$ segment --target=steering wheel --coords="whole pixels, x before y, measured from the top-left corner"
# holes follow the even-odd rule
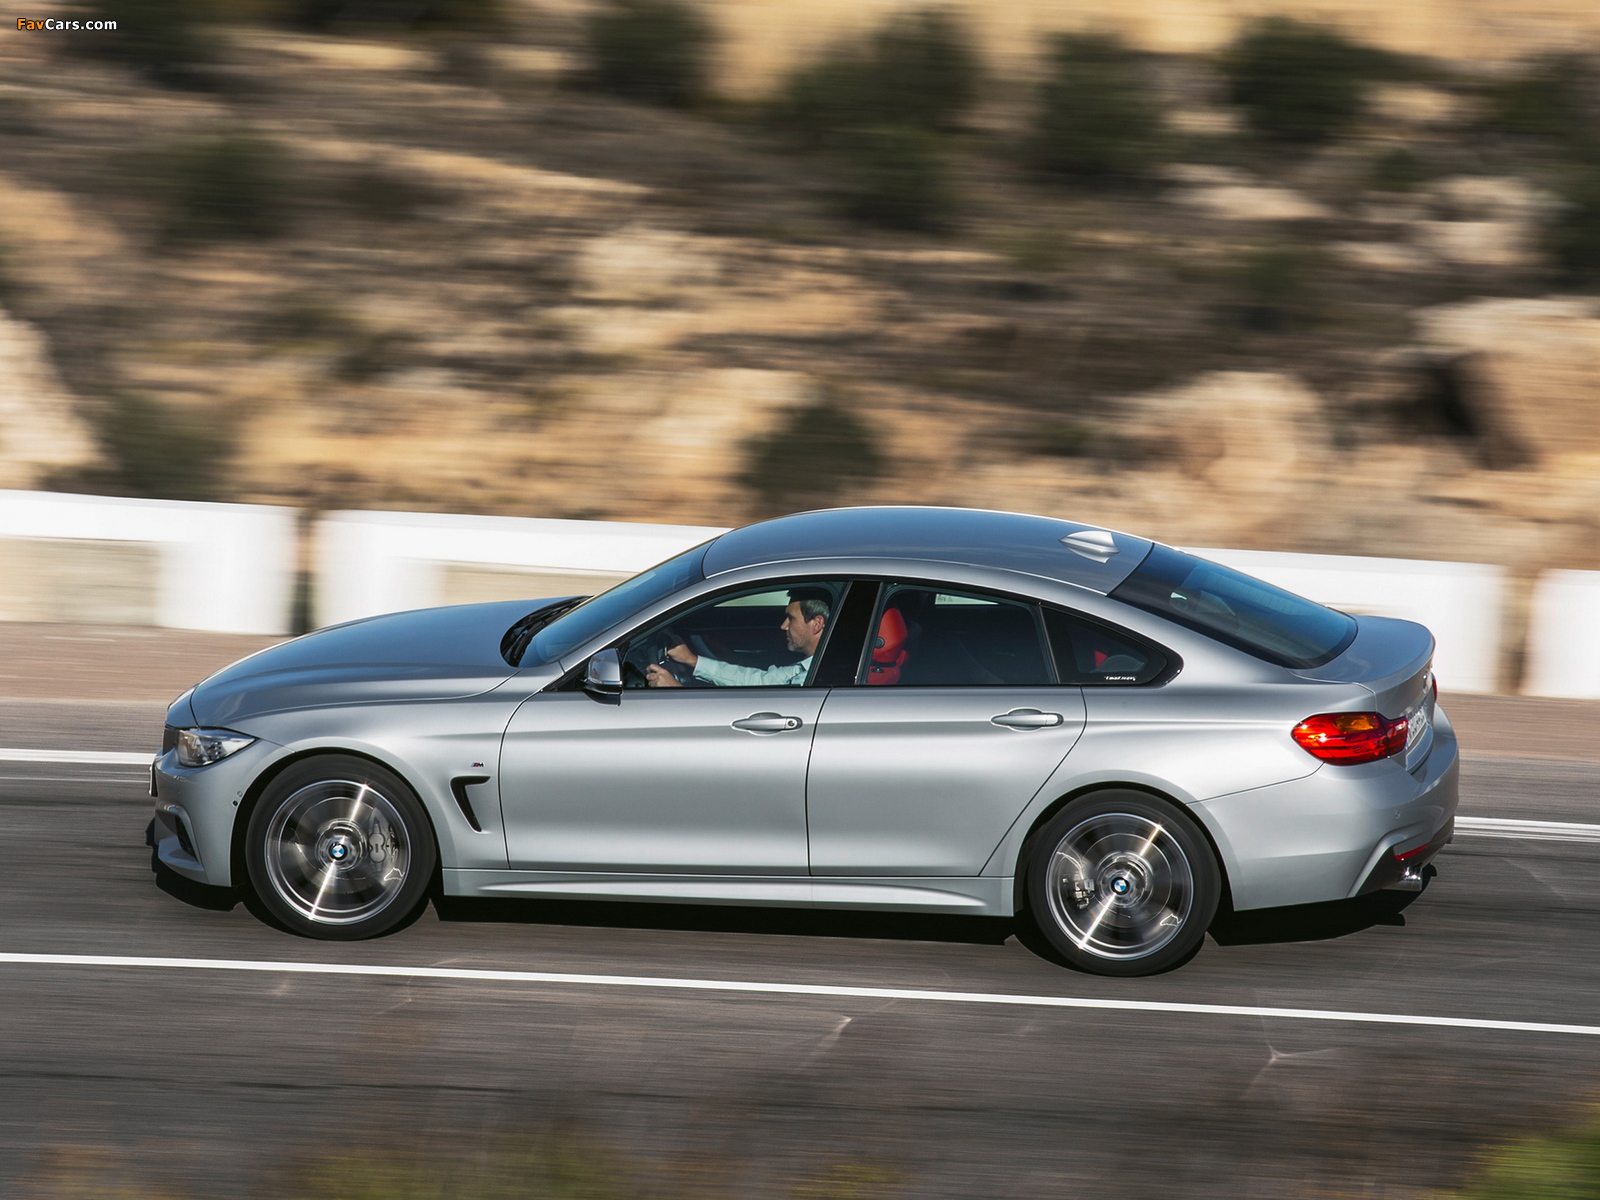
[[[692,667],[669,658],[667,652],[672,647],[682,644],[687,644],[687,640],[677,630],[668,628],[659,632],[660,642],[654,654],[654,661],[670,673],[681,685],[691,685],[694,680],[694,672]]]

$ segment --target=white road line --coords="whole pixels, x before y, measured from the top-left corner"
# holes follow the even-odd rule
[[[1457,816],[1456,831],[1480,836],[1577,842],[1600,842],[1600,824],[1592,824],[1497,818]]]
[[[926,1002],[1265,1018],[1589,1036],[1600,1036],[1600,1026],[1352,1011],[1184,1003],[1055,996],[765,982],[408,966],[182,958],[15,953],[0,952],[0,963],[53,966],[75,966],[441,979],[445,980],[778,995],[900,1000]]]
[[[135,765],[148,767],[156,755],[149,752],[117,752],[38,749],[0,748],[0,761],[75,764],[118,765]]]

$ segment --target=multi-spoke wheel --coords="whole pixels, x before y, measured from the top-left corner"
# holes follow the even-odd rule
[[[1220,874],[1210,846],[1191,818],[1170,803],[1141,792],[1103,791],[1080,798],[1055,815],[1031,840],[1026,883],[1030,914],[1043,935],[1073,966],[1102,975],[1144,975],[1166,970],[1187,960],[1198,948],[1220,902]]]
[[[328,754],[293,765],[271,783],[252,811],[245,846],[248,873],[257,896],[275,918],[293,931],[325,939],[359,939],[387,932],[414,914],[423,902],[437,857],[431,827],[416,795],[393,773],[365,759]]]

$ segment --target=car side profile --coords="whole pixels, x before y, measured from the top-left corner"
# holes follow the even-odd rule
[[[1222,566],[1129,534],[1038,516],[950,508],[872,507],[802,513],[727,532],[593,597],[469,605],[392,614],[324,629],[255,654],[205,680],[170,706],[164,748],[153,769],[156,856],[162,866],[198,883],[251,888],[274,920],[295,933],[336,940],[376,936],[405,924],[433,894],[871,909],[1023,917],[1068,964],[1101,974],[1140,975],[1173,968],[1196,953],[1220,904],[1247,910],[1343,899],[1381,888],[1421,889],[1424,867],[1452,836],[1458,782],[1457,742],[1432,686],[1432,635],[1414,622],[1339,613]]]

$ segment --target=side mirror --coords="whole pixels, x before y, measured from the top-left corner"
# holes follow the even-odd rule
[[[623,689],[621,657],[615,648],[608,648],[598,652],[589,658],[583,682],[583,689],[595,698],[612,702],[619,702]]]

